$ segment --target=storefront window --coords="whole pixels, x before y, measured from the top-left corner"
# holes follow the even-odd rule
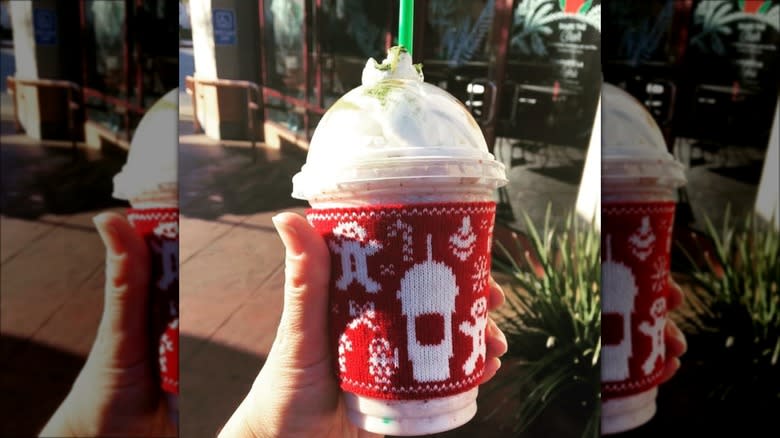
[[[672,64],[676,57],[675,48],[670,33],[673,22],[674,6],[674,0],[653,0],[633,3],[628,7],[624,4],[612,2],[605,2],[605,16],[609,18],[610,26],[605,26],[603,40],[605,57],[607,61],[623,63],[632,66],[636,66],[640,64]]]
[[[85,87],[115,98],[127,99],[126,67],[124,63],[125,21],[125,2],[121,0],[87,0],[83,3],[86,29],[85,54],[86,80]],[[108,102],[100,96],[88,94],[85,100],[87,117],[107,127],[116,133],[128,129],[125,110]]]
[[[101,90],[105,93],[117,97],[125,97],[127,92],[127,86],[124,82],[125,76],[123,72],[124,66],[123,57],[125,13],[125,2],[121,0],[87,0],[85,6],[85,13],[87,33],[87,81],[86,86]]]
[[[265,22],[264,45],[269,86],[295,98],[303,98],[306,83],[303,69],[304,49],[303,45],[304,37],[304,12],[305,4],[304,0],[269,0],[264,3]]]
[[[88,119],[99,123],[115,132],[122,132],[126,138],[130,137],[145,108],[149,107],[168,91],[177,86],[178,72],[178,25],[168,18],[177,12],[177,3],[163,0],[150,0],[138,3],[130,0],[84,0],[82,5],[85,22],[84,41],[85,104]]]
[[[322,115],[314,113],[309,113],[309,132],[307,133],[309,140],[313,135],[316,128],[316,127],[321,119]]]
[[[458,68],[470,63],[485,63],[488,59],[490,40],[490,33],[495,13],[495,0],[481,0],[477,1],[463,0],[429,0],[427,5],[426,24],[427,28],[424,37],[424,58],[429,61],[444,62],[448,68]]]
[[[144,0],[142,8],[136,11],[136,22],[133,32],[139,45],[139,69],[142,76],[142,83],[143,107],[148,108],[171,89],[178,86],[178,25],[169,18],[177,11],[177,6],[174,2],[163,0]]]
[[[367,2],[359,0],[324,0],[321,5],[318,16],[319,38],[322,54],[322,71],[323,105],[326,108],[347,91],[360,85],[362,70],[368,58],[372,57],[380,62],[385,56],[387,46],[393,43],[396,34],[394,13],[397,15],[398,0]],[[317,90],[312,80],[312,91],[310,95],[314,100]]]
[[[515,5],[510,33],[506,78],[503,94],[500,125],[504,136],[538,142],[586,148],[589,140],[600,90],[600,32],[601,26],[600,1],[564,0],[522,0]],[[560,126],[569,126],[565,131]]]
[[[272,122],[285,128],[291,132],[297,134],[303,134],[303,129],[304,125],[303,114],[304,109],[278,98],[270,97],[265,101],[267,119]]]
[[[491,35],[495,14],[495,0],[428,0],[427,5],[423,43],[423,59],[425,80],[443,88],[466,104],[478,120],[486,111],[485,85],[471,84],[475,81],[485,81],[488,77]]]

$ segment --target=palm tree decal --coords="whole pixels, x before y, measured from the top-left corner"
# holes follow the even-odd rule
[[[663,37],[673,15],[674,0],[667,0],[663,8],[654,21],[650,18],[643,20],[639,26],[633,28],[629,27],[622,35],[618,53],[632,65],[636,65],[641,62],[649,60],[657,50],[660,42]]]
[[[445,0],[434,0],[429,3],[429,20],[433,26],[442,32],[442,44],[445,58],[451,68],[455,68],[471,60],[480,48],[492,25],[495,12],[495,0],[488,0],[484,6],[478,18],[472,23],[471,17],[466,15],[458,17],[456,2]]]
[[[539,56],[545,56],[547,52],[541,35],[549,35],[554,31],[550,24],[563,19],[573,19],[584,22],[594,27],[600,32],[601,18],[601,5],[592,6],[592,0],[525,0],[520,3],[515,11],[513,33],[510,44],[513,49],[517,49],[523,54],[533,54]]]
[[[706,52],[710,50],[716,54],[723,55],[726,51],[720,35],[730,35],[733,31],[729,24],[739,20],[752,20],[762,22],[780,32],[780,5],[772,5],[770,0],[766,0],[762,3],[749,0],[742,0],[738,1],[740,9],[735,11],[735,4],[728,0],[710,0],[699,3],[694,13],[694,24],[701,27],[701,31],[691,39],[691,44]],[[708,39],[710,42],[709,46],[705,43]]]

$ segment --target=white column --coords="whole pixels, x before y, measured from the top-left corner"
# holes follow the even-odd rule
[[[9,3],[12,26],[15,62],[16,70],[14,76],[19,79],[38,79],[38,64],[36,56],[36,50],[33,25],[33,1],[14,1]],[[28,137],[41,139],[38,92],[36,87],[30,86],[21,86],[17,85],[14,97],[17,106],[19,120]]]
[[[212,0],[190,0],[190,10],[195,76],[204,79],[218,79],[217,71],[212,20]],[[207,136],[216,139],[220,139],[220,130],[218,104],[216,87],[196,87],[196,95],[195,95],[197,111],[196,117]]]
[[[601,171],[601,98],[599,98],[597,109],[594,121],[582,177],[578,192],[576,204],[576,211],[579,216],[589,223],[594,220],[596,229],[600,230]]]
[[[780,165],[780,155],[778,151],[780,140],[780,96],[778,96],[778,103],[777,103],[763,167],[761,179],[759,185],[754,209],[758,217],[762,218],[768,221],[774,216],[774,224],[775,228],[780,229],[780,181],[778,178],[778,172]]]

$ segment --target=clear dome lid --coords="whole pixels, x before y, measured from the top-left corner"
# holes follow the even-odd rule
[[[381,65],[370,59],[363,73],[363,84],[347,93],[331,106],[319,122],[310,144],[305,165],[293,179],[293,198],[310,199],[334,193],[365,182],[411,180],[450,183],[455,179],[469,179],[471,183],[494,189],[507,183],[504,165],[496,160],[489,151],[480,127],[463,104],[444,90],[423,81],[421,69],[411,64],[411,57],[405,52],[393,53],[391,48],[391,53]]]
[[[652,116],[640,102],[631,95],[620,88],[608,83],[602,84],[602,182],[611,183],[648,183],[675,188],[685,184],[684,166],[669,153],[662,133]]]
[[[167,197],[177,197],[178,122],[178,87],[167,93],[150,107],[140,121],[134,133],[128,153],[127,160],[121,171],[113,178],[114,188],[113,196],[118,199],[129,200],[141,200],[146,198]]]

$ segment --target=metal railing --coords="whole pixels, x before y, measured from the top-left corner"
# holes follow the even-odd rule
[[[193,112],[193,121],[196,133],[203,130],[198,119],[197,100],[197,88],[200,86],[211,86],[219,88],[229,88],[244,89],[246,96],[246,103],[247,127],[252,147],[253,155],[253,159],[256,159],[256,150],[255,113],[261,109],[262,101],[262,92],[260,86],[256,83],[244,80],[214,79],[197,78],[189,75],[185,77],[186,92],[191,96]]]
[[[58,88],[66,90],[67,100],[67,113],[68,127],[71,139],[73,152],[75,153],[77,149],[78,136],[75,127],[75,112],[81,108],[78,97],[81,95],[81,87],[77,84],[73,82],[65,80],[41,79],[20,79],[13,76],[7,76],[6,79],[8,93],[13,95],[13,108],[14,124],[16,132],[22,132],[23,128],[19,119],[17,97],[17,86],[30,86],[38,88]]]

